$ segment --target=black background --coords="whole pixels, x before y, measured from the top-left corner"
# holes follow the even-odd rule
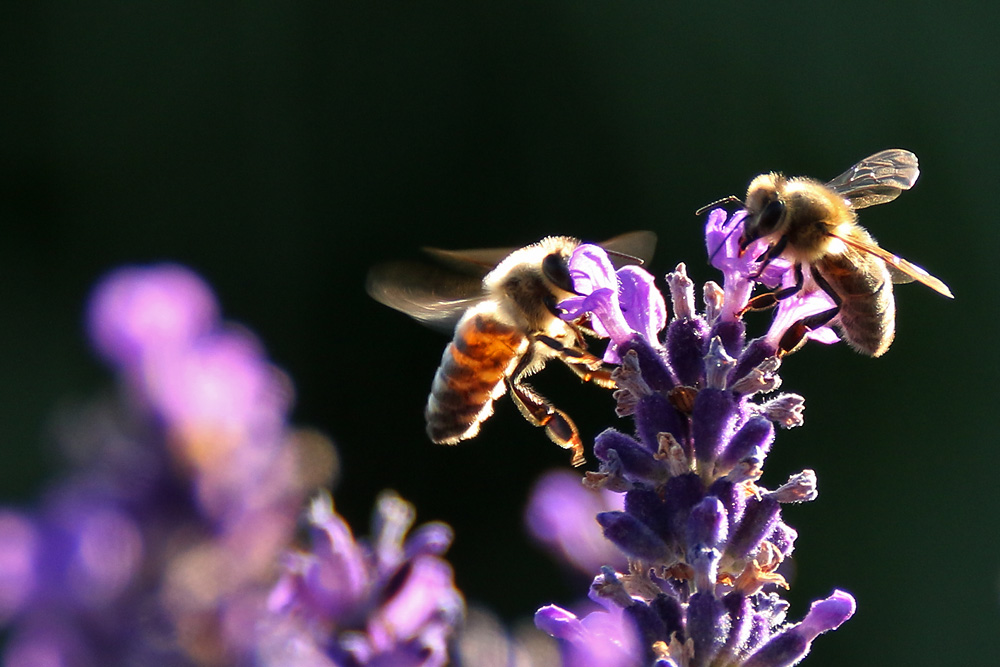
[[[898,339],[885,358],[865,359],[844,346],[808,346],[783,366],[784,389],[807,397],[806,426],[779,435],[763,481],[773,486],[806,466],[819,473],[819,500],[786,510],[786,520],[799,530],[791,619],[837,586],[851,591],[860,602],[856,618],[817,644],[809,665],[991,664],[998,617],[996,438],[990,419],[996,400],[996,248],[998,9],[987,3],[740,4],[712,10],[664,3],[525,2],[463,3],[425,2],[105,2],[73,3],[33,0],[0,8],[0,446],[0,497],[14,503],[32,498],[59,464],[44,433],[59,404],[109,389],[112,379],[88,351],[81,330],[83,304],[93,281],[117,264],[172,260],[193,267],[216,288],[226,314],[257,332],[298,387],[295,422],[318,427],[335,439],[344,465],[335,503],[362,534],[377,490],[390,486],[417,503],[421,519],[448,520],[458,533],[451,555],[462,591],[513,620],[550,601],[570,603],[587,585],[566,576],[522,535],[519,516],[530,485],[544,469],[568,465],[568,457],[502,402],[479,438],[458,448],[433,447],[423,434],[422,408],[445,339],[366,298],[362,288],[367,267],[380,260],[415,256],[416,247],[517,246],[554,233],[599,240],[630,229],[653,229],[661,236],[653,271],[660,276],[683,260],[698,283],[719,277],[705,263],[698,206],[743,189],[754,174],[773,169],[827,179],[882,147],[906,147],[919,155],[923,175],[915,188],[890,205],[865,211],[862,219],[884,246],[928,268],[952,286],[954,303],[918,285],[898,289]],[[552,365],[535,384],[573,415],[587,438],[614,422],[610,396]],[[767,327],[763,314],[750,320],[751,333]]]

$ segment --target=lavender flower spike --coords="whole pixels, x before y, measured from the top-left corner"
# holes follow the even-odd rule
[[[744,212],[728,218],[721,210],[710,213],[705,237],[712,263],[724,272],[724,289],[706,286],[706,301],[711,316],[694,311],[693,289],[682,264],[668,277],[675,316],[661,341],[658,327],[635,326],[644,320],[628,313],[611,288],[611,274],[599,248],[587,247],[574,275],[577,285],[597,288],[565,305],[569,317],[582,317],[589,310],[595,329],[609,333],[622,366],[615,371],[617,414],[635,417],[634,436],[609,428],[598,436],[593,449],[601,467],[585,479],[590,486],[624,494],[624,509],[596,514],[604,535],[629,561],[620,574],[606,567],[595,579],[590,595],[607,609],[580,618],[554,606],[539,610],[535,624],[559,640],[565,664],[599,664],[596,648],[615,644],[607,629],[618,622],[628,665],[784,667],[801,660],[818,634],[834,629],[854,613],[854,599],[841,591],[815,604],[802,623],[786,625],[787,605],[774,590],[789,586],[777,569],[793,550],[798,533],[782,521],[781,504],[811,501],[817,497],[815,472],[802,470],[772,492],[760,484],[777,429],[803,425],[803,399],[793,393],[767,398],[780,384],[778,351],[786,330],[805,316],[829,306],[813,293],[780,300],[770,332],[747,343],[741,316],[757,281],[773,287],[792,284],[788,263],[775,259],[762,270],[757,259],[766,248],[758,242],[740,253],[739,238]],[[806,337],[827,341],[831,332],[824,327]],[[607,630],[604,634],[588,630],[591,623]]]

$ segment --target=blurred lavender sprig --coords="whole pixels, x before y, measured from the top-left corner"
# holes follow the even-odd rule
[[[610,352],[622,362],[615,374],[617,414],[634,418],[634,436],[610,428],[598,436],[593,450],[601,466],[586,477],[589,486],[624,494],[624,509],[599,512],[596,517],[605,537],[628,559],[625,571],[605,566],[591,585],[589,597],[604,609],[580,616],[556,606],[543,607],[536,614],[536,625],[560,640],[564,665],[617,665],[782,667],[799,662],[817,635],[835,628],[854,613],[854,599],[842,590],[817,603],[800,623],[786,622],[787,604],[773,589],[788,586],[778,567],[792,551],[797,532],[782,521],[780,506],[816,498],[816,474],[806,469],[772,491],[758,484],[777,427],[786,428],[802,425],[803,398],[794,394],[772,394],[780,386],[778,344],[787,329],[802,318],[830,306],[821,293],[798,294],[780,302],[768,333],[747,343],[742,315],[756,281],[769,285],[790,284],[788,263],[772,261],[762,273],[755,259],[765,248],[756,244],[739,253],[737,228],[742,222],[742,212],[729,219],[720,209],[710,214],[705,237],[712,263],[724,273],[724,288],[710,282],[704,288],[705,311],[695,311],[694,287],[681,264],[667,277],[674,314],[663,336],[663,298],[635,266],[615,273],[600,247],[581,245],[571,262],[577,290],[583,295],[560,304],[569,320],[589,314],[601,324],[593,328],[611,337]],[[807,333],[808,338],[831,343],[837,336],[825,328]]]
[[[314,535],[312,552],[289,552],[306,497],[331,481],[336,461],[332,445],[319,434],[293,428],[287,421],[293,395],[291,381],[267,359],[259,342],[246,330],[221,321],[213,293],[196,275],[176,265],[116,270],[96,287],[88,311],[88,326],[95,348],[116,372],[122,389],[114,400],[100,401],[63,420],[59,440],[76,467],[48,488],[38,509],[0,511],[0,618],[9,629],[4,665],[209,665],[274,664],[326,665],[443,664],[444,645],[462,614],[463,602],[452,584],[450,568],[439,558],[450,542],[449,528],[432,523],[404,539],[414,516],[411,507],[391,494],[379,500],[373,545],[357,542],[328,499],[314,500],[309,516]],[[276,662],[275,655],[298,659]]]
[[[451,528],[441,523],[424,524],[407,537],[415,515],[414,507],[388,491],[378,499],[373,520],[373,535],[368,542],[355,541],[346,522],[334,513],[328,496],[313,501],[309,514],[313,549],[287,555],[283,576],[269,598],[269,618],[261,625],[267,629],[258,652],[258,664],[263,666],[306,665],[310,667],[366,665],[413,667],[438,667],[449,663],[449,642],[464,613],[464,600],[454,585],[451,567],[440,557],[452,542]]]

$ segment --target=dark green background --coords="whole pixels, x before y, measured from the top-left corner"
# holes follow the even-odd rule
[[[227,315],[256,331],[299,387],[296,422],[318,426],[337,441],[345,472],[335,497],[341,511],[361,527],[377,490],[389,486],[418,503],[421,519],[444,518],[458,530],[452,558],[465,594],[513,619],[551,600],[569,603],[587,584],[567,579],[520,534],[520,511],[529,487],[540,472],[569,460],[503,402],[478,439],[459,448],[432,447],[423,434],[422,408],[445,339],[368,300],[362,291],[366,268],[379,260],[412,256],[416,247],[517,246],[557,232],[597,240],[630,229],[656,229],[661,239],[653,269],[659,276],[683,260],[698,283],[717,276],[704,262],[698,206],[743,189],[752,175],[771,168],[828,179],[879,148],[906,147],[920,155],[923,176],[913,191],[862,216],[882,243],[948,281],[957,297],[953,303],[918,285],[898,289],[898,339],[884,359],[862,358],[843,345],[807,347],[783,367],[784,388],[807,396],[806,426],[780,434],[763,481],[775,485],[805,466],[818,471],[820,498],[785,514],[800,533],[791,618],[802,618],[809,601],[845,587],[860,601],[856,618],[818,644],[809,665],[994,664],[998,596],[996,418],[996,252],[999,11],[990,3],[750,3],[709,10],[667,3],[519,2],[467,3],[367,2],[32,2],[5,3],[0,12],[0,439],[0,495],[9,502],[30,498],[58,465],[45,436],[49,417],[62,402],[110,388],[110,377],[88,353],[80,328],[84,297],[98,276],[120,263],[177,260],[195,268],[216,287]],[[610,396],[553,365],[536,384],[574,416],[588,438],[613,421]],[[766,328],[766,314],[750,320],[751,331]]]

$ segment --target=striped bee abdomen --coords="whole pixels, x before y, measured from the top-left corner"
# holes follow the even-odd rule
[[[437,444],[452,444],[476,436],[481,423],[492,414],[493,404],[506,390],[504,379],[510,375],[529,348],[529,340],[520,329],[500,321],[488,302],[469,311],[457,325],[453,341],[445,348],[440,365],[435,375],[425,412],[428,436]]]

